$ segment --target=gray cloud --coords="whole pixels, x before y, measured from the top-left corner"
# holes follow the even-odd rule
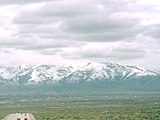
[[[32,3],[45,2],[54,1],[52,0],[0,0],[0,6],[3,5],[7,5],[16,4],[14,5],[21,4],[27,4]]]
[[[90,59],[101,59],[118,60],[131,60],[135,59],[144,58],[146,54],[146,51],[140,48],[134,47],[129,47],[129,48],[126,46],[123,47],[121,46],[113,48],[106,48],[108,47],[102,48],[93,48],[87,49],[79,48],[79,50],[75,50],[74,52],[67,52],[61,51],[61,53],[64,57],[72,59],[83,59],[81,58]]]
[[[103,16],[99,15],[82,16],[80,17],[74,18],[70,20],[69,19],[66,23],[66,27],[67,25],[66,31],[77,33],[94,33],[111,32],[117,32],[126,30],[130,29],[137,24],[138,20],[136,19],[125,19],[121,20],[121,19],[118,21],[114,19],[113,19],[109,16],[104,16],[105,14]]]
[[[86,14],[91,14],[91,13],[95,14],[95,5],[93,8],[92,4],[87,1],[84,2],[83,0],[81,1],[76,1],[70,0],[66,2],[65,0],[61,0],[61,1],[47,3],[42,7],[41,7],[38,9],[32,11],[26,10],[21,11],[16,17],[15,16],[14,22],[20,24],[31,24],[52,23],[56,21],[74,17]]]
[[[29,41],[20,41],[16,39],[8,38],[4,38],[2,39],[1,37],[0,46],[0,47],[7,48],[15,48],[21,46],[26,46],[24,45],[29,44]]]
[[[155,24],[153,25],[149,25],[144,27],[144,35],[153,37],[154,38],[159,39],[160,37],[160,33],[159,35],[160,31],[160,26],[159,28],[160,24]]]
[[[41,50],[40,53],[44,55],[57,55],[61,52],[63,51],[59,48],[57,48],[51,49],[53,48],[49,49]]]
[[[63,1],[59,1],[47,4],[40,8],[33,11],[29,11],[27,10],[23,11],[16,16],[13,21],[13,22],[19,26],[19,32],[16,34],[26,34],[35,33],[44,38],[45,40],[44,36],[49,38],[52,39],[58,38],[66,40],[67,37],[71,40],[86,41],[92,42],[93,41],[98,41],[96,42],[103,41],[103,42],[118,41],[128,39],[135,37],[140,29],[141,28],[137,25],[139,21],[138,19],[130,17],[131,16],[127,15],[121,18],[121,13],[122,15],[125,10],[128,10],[127,6],[127,2],[117,2],[108,0],[107,4],[104,0],[90,2],[90,0],[86,1],[82,0],[83,1],[74,1],[70,0],[71,3],[68,3],[64,0]],[[111,6],[117,6],[116,10],[111,7]],[[102,8],[98,8],[99,3]],[[124,7],[120,6],[122,3]]]
[[[0,21],[1,26],[0,29],[0,53],[3,58],[2,63],[6,63],[8,56],[12,55],[11,50],[15,54],[12,56],[17,56],[14,62],[18,59],[24,59],[22,55],[28,53],[29,56],[33,56],[37,55],[38,59],[43,57],[43,62],[46,61],[44,56],[49,57],[52,63],[57,56],[57,59],[72,60],[84,60],[97,59],[115,61],[125,61],[129,63],[144,63],[140,60],[146,61],[147,58],[149,64],[157,58],[157,62],[160,59],[158,54],[159,48],[160,29],[159,28],[159,7],[155,7],[154,5],[140,5],[137,0],[125,0],[121,1],[117,0],[0,0],[0,5],[2,8],[0,11]],[[21,60],[27,62],[27,61],[31,62],[31,60]]]
[[[143,54],[140,54],[140,51],[129,55],[130,51],[128,53],[123,51],[121,57],[116,50],[112,50],[109,54],[102,50],[100,55],[96,48],[88,51],[79,49],[78,51],[74,51],[73,54],[66,52],[61,49],[56,48],[64,48],[74,46],[80,47],[88,42],[92,43],[93,42],[104,42],[127,41],[133,41],[134,39],[141,29],[138,25],[139,19],[131,17],[126,11],[129,10],[127,1],[122,2],[107,0],[108,1],[103,0],[97,1],[99,0],[92,1],[88,0],[76,1],[70,0],[69,4],[64,0],[61,1],[51,2],[46,4],[42,7],[31,11],[26,10],[22,11],[14,18],[13,22],[18,25],[19,29],[18,33],[16,35],[22,38],[26,36],[29,38],[33,35],[40,39],[40,43],[26,46],[20,49],[38,50],[42,54],[50,55],[55,54],[74,59],[81,58],[106,58],[108,57],[112,59],[125,59],[125,54],[129,56],[126,59],[143,56]]]
[[[80,46],[86,44],[81,42],[76,42],[65,40],[67,41],[63,40],[64,41],[58,40],[49,39],[47,40],[45,39],[44,41],[40,39],[39,40],[37,39],[38,40],[30,39],[32,40],[23,39],[23,41],[21,40],[17,40],[17,43],[15,40],[11,41],[6,41],[4,42],[0,41],[0,47],[3,48],[12,48],[26,50],[34,50],[39,51],[51,49],[54,49],[66,47],[66,48],[74,45],[75,46]]]
[[[46,51],[50,50],[50,49],[54,50],[52,49],[67,48],[68,48],[72,46],[77,46],[79,47],[84,45],[85,44],[87,43],[83,42],[75,42],[71,40],[61,40],[57,38],[58,39],[53,39],[53,36],[52,39],[47,38],[43,39],[39,38],[41,37],[35,36],[33,34],[29,34],[25,35],[22,34],[21,36],[17,36],[17,40],[16,38],[8,37],[1,38],[0,43],[0,48],[6,49],[7,48],[19,49],[24,50],[28,50],[39,51],[42,53],[47,53]],[[42,52],[43,50],[46,52]]]
[[[29,45],[23,46],[19,49],[30,50],[36,50],[41,52],[42,53],[48,53],[46,51],[50,50],[50,49],[54,50],[52,49],[64,48],[68,48],[72,46],[80,46],[84,44],[85,43],[78,43],[80,42],[76,43],[78,42],[74,43],[76,42],[65,40],[67,41],[63,40],[64,41],[58,40],[44,40],[46,41],[39,40],[41,41],[37,41],[34,45],[33,43]],[[44,50],[44,52],[41,51]]]
[[[123,48],[117,48],[113,49],[112,54],[111,54],[107,57],[110,57],[117,60],[122,59],[120,60],[124,60],[133,59],[131,60],[135,59],[144,58],[146,53],[146,51],[142,49],[138,48],[125,48],[121,47]]]

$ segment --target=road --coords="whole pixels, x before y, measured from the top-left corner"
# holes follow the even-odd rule
[[[23,113],[25,114],[18,113],[14,113],[16,114],[11,114],[7,115],[4,119],[1,120],[17,120],[17,118],[20,118],[20,120],[24,120],[24,118],[27,118],[29,120],[35,120],[34,116],[31,114],[25,113],[27,114]]]

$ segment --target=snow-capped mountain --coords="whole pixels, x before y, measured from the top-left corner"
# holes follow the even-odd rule
[[[64,77],[65,77],[71,73],[72,73],[73,69],[72,67],[57,66],[53,65],[25,65],[23,66],[1,66],[0,69],[0,81],[1,83],[5,83],[25,84],[35,84],[40,83],[45,81],[49,81],[54,82],[58,81]]]
[[[86,66],[82,67],[65,78],[64,77],[64,81],[75,82],[87,81],[100,80],[122,80],[131,78],[146,77],[152,77],[159,76],[159,74],[155,72],[147,70],[146,69],[134,66],[121,65],[116,63],[108,63],[110,62],[99,63],[91,62],[93,63],[88,63]]]
[[[154,87],[158,88],[157,85],[160,81],[160,76],[158,73],[138,67],[134,66],[123,65],[115,63],[107,62],[95,63],[97,62],[91,62],[84,66],[74,69],[74,67],[70,66],[45,65],[33,65],[11,66],[0,66],[0,81],[1,85],[4,84],[23,86],[38,85],[54,85],[59,85],[64,88],[67,86],[70,88],[72,87],[70,85],[83,88],[86,87],[97,87],[98,84],[100,88],[101,87],[105,87],[103,88],[118,86],[122,88],[122,87],[131,86],[128,88],[136,87],[134,88],[139,88],[143,87],[147,85],[148,87],[151,85]]]

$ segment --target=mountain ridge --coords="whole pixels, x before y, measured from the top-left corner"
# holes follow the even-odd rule
[[[102,89],[106,90],[123,89],[138,90],[142,89],[149,90],[154,90],[159,91],[160,85],[160,74],[156,72],[145,69],[140,67],[134,66],[124,65],[116,63],[106,62],[91,62],[81,67],[75,69],[73,66],[48,65],[34,65],[12,66],[0,66],[0,85],[10,85],[26,87],[34,86],[36,87],[40,85],[45,87],[49,85],[51,89],[55,89],[53,88],[59,89],[76,90],[74,89],[83,90],[87,89],[93,90],[97,90]]]

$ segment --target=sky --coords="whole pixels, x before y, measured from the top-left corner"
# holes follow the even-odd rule
[[[0,0],[0,65],[11,65],[34,64],[41,64],[82,65],[91,61],[100,62],[114,62],[123,64],[140,66],[152,70],[160,70],[160,13],[160,0]]]

